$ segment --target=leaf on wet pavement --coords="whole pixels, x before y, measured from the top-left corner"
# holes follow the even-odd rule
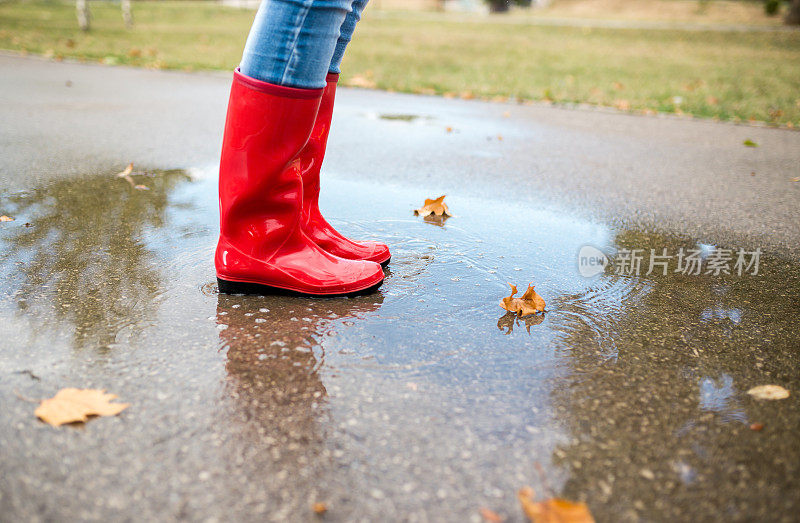
[[[533,285],[529,285],[524,294],[520,297],[515,297],[518,291],[515,285],[509,283],[512,291],[510,296],[503,298],[500,303],[500,307],[508,311],[516,313],[520,317],[545,311],[545,302],[543,298],[535,292]]]
[[[778,400],[788,398],[790,394],[788,390],[778,385],[763,385],[750,388],[747,393],[756,399],[767,400]]]
[[[747,140],[744,140],[743,145],[747,146],[748,147],[758,147],[759,145],[755,142],[749,139],[745,139]]]
[[[485,507],[480,507],[479,512],[484,521],[491,523],[502,523],[505,519],[500,515],[490,509]]]
[[[532,523],[594,523],[594,519],[585,503],[574,502],[559,498],[553,498],[540,502],[534,501],[535,493],[533,489],[529,487],[524,487],[518,491],[518,498],[522,506],[523,511]]]
[[[327,511],[327,506],[325,503],[321,502],[315,502],[312,506],[312,511],[316,514],[321,515],[326,513]]]
[[[43,400],[35,411],[35,415],[43,421],[54,426],[70,423],[87,421],[90,416],[113,416],[118,414],[128,407],[128,403],[111,403],[117,396],[98,389],[87,389],[63,388],[52,398]]]
[[[6,215],[2,215],[1,217],[0,215],[0,222],[7,222],[14,221],[14,218],[10,217]]]
[[[123,178],[130,183],[133,188],[137,190],[150,190],[146,185],[136,184],[131,175],[133,171],[133,162],[130,162],[125,169],[117,174],[118,177]]]
[[[446,195],[443,195],[435,199],[425,199],[424,205],[419,209],[414,210],[414,214],[418,216],[428,216],[432,214],[436,216],[447,216],[451,217],[453,216],[450,212],[447,205],[444,201]]]
[[[117,174],[117,176],[123,178],[128,176],[132,173],[133,169],[133,164],[134,163],[130,162],[125,169]]]

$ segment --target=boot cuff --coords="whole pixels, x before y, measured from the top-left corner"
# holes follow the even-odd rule
[[[305,89],[278,85],[265,82],[249,77],[241,73],[238,67],[234,71],[234,82],[239,83],[251,89],[276,96],[288,98],[312,99],[321,97],[325,88],[313,89]]]

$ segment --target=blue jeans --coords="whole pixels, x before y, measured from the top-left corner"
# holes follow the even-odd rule
[[[301,88],[314,89],[325,87],[327,73],[340,73],[340,64],[355,27],[368,0],[262,0],[246,42],[240,68],[244,75],[273,84]]]

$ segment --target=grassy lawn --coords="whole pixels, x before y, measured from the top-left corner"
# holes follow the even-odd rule
[[[390,90],[472,98],[535,100],[589,103],[639,112],[675,112],[722,119],[763,121],[800,127],[800,32],[739,32],[551,27],[526,23],[524,19],[512,20],[461,16],[448,14],[374,11],[368,10],[345,59],[343,79],[344,83]],[[0,2],[0,48],[24,51],[58,58],[67,57],[116,64],[182,69],[231,69],[237,64],[254,12],[227,8],[210,3],[134,2],[135,28],[124,29],[118,5],[105,2],[92,3],[93,25],[90,33],[82,33],[77,27],[73,4],[57,2]]]

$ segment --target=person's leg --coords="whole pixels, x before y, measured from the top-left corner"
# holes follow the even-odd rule
[[[340,37],[340,30],[346,22],[353,0],[263,0],[258,10],[246,43],[240,67],[242,74],[268,83],[296,88],[315,89],[325,87],[325,78]]]
[[[352,0],[264,0],[250,35],[240,70],[234,72],[221,153],[219,184],[220,234],[215,256],[216,272],[220,293],[295,293],[325,296],[369,292],[379,287],[385,277],[379,264],[371,261],[342,259],[323,249],[304,232],[301,225],[304,193],[300,153],[308,142],[317,118],[326,82],[327,71],[341,27]]]
[[[353,33],[357,24],[361,20],[361,15],[369,0],[352,0],[350,10],[347,14],[340,28],[339,35],[328,70],[328,72],[338,74],[341,72],[340,67],[346,48],[352,38]]]
[[[356,260],[367,260],[386,265],[392,256],[387,245],[379,242],[358,242],[348,239],[333,228],[322,215],[319,207],[320,179],[320,170],[324,157],[331,123],[340,63],[346,47],[350,40],[361,13],[368,0],[352,0],[352,6],[341,28],[335,51],[330,64],[326,87],[322,97],[314,128],[306,145],[300,154],[303,183],[303,204],[302,225],[305,233],[318,245],[331,254],[347,259]]]

